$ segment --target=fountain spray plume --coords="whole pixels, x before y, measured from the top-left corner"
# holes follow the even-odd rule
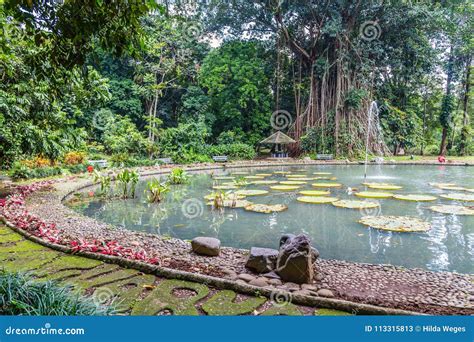
[[[382,136],[382,131],[380,126],[379,117],[379,109],[376,101],[371,101],[368,112],[367,122],[366,141],[365,148],[364,179],[368,178],[367,177],[368,159],[368,154],[370,138],[371,131],[375,129],[374,135],[377,142],[383,141]],[[378,147],[384,144],[377,144]],[[374,118],[375,120],[375,126],[374,123]]]

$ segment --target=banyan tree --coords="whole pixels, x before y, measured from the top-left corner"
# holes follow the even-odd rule
[[[368,125],[368,110],[374,96],[374,58],[380,58],[376,54],[381,45],[379,38],[383,33],[379,22],[384,14],[380,12],[380,6],[375,6],[372,1],[294,0],[259,0],[253,1],[237,0],[214,4],[213,12],[220,21],[215,27],[225,27],[228,33],[244,29],[246,36],[274,42],[277,53],[276,84],[274,91],[276,95],[276,109],[283,108],[292,113],[292,124],[287,133],[297,141],[311,129],[316,130],[326,149],[330,149],[337,154],[350,154],[363,150],[367,135],[369,136],[369,151],[380,154],[388,151],[380,135],[380,125]],[[293,108],[285,108],[285,103],[281,103],[280,84],[285,81],[292,83],[294,102]],[[300,149],[297,142],[293,147],[294,153]],[[227,23],[239,23],[237,28]]]

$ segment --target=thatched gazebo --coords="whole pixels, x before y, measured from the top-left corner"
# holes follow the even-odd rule
[[[287,158],[288,156],[286,145],[289,144],[295,143],[297,142],[282,132],[281,131],[277,131],[265,139],[260,142],[261,145],[273,145],[271,152],[273,158]]]

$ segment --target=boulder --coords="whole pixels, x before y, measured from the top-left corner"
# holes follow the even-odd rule
[[[218,256],[220,252],[220,240],[210,237],[196,237],[191,241],[192,251],[196,253],[197,254],[209,256]]]
[[[332,291],[328,289],[321,289],[317,291],[317,294],[322,297],[326,297],[330,298],[334,297],[334,295]]]
[[[243,273],[238,275],[238,279],[240,279],[244,281],[249,282],[255,279],[255,277],[249,274]]]
[[[280,241],[281,245],[277,260],[276,273],[280,276],[283,281],[292,282],[299,284],[312,282],[314,276],[313,265],[315,258],[315,253],[311,247],[310,240],[307,236],[303,234],[296,236],[289,234],[282,236]]]
[[[249,282],[249,285],[257,286],[259,287],[263,287],[268,286],[268,284],[267,279],[263,277],[259,277]]]
[[[276,262],[279,252],[276,250],[267,248],[251,247],[250,254],[246,263],[245,267],[254,271],[258,273],[264,273],[271,272],[275,267]]]

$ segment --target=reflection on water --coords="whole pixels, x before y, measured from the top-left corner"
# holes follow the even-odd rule
[[[203,196],[209,193],[214,180],[207,174],[197,174],[190,178],[190,184],[182,186],[173,186],[165,201],[159,204],[146,203],[144,194],[145,182],[141,182],[137,188],[137,198],[132,200],[96,201],[77,209],[87,215],[106,222],[125,227],[129,229],[185,239],[190,239],[201,235],[218,237],[223,245],[244,248],[255,246],[277,248],[280,236],[285,233],[304,233],[309,235],[323,257],[369,263],[384,263],[442,271],[455,271],[463,273],[473,273],[474,249],[474,217],[448,215],[432,212],[426,208],[434,203],[452,204],[457,202],[442,199],[432,202],[408,202],[391,199],[380,200],[382,215],[407,215],[419,217],[432,223],[433,228],[427,233],[395,233],[366,228],[357,222],[363,214],[357,210],[337,208],[329,204],[315,205],[296,202],[297,193],[271,192],[267,195],[246,198],[257,203],[274,204],[282,203],[289,205],[289,210],[280,213],[266,214],[247,212],[242,209],[227,209],[223,211],[212,211],[205,204]],[[466,167],[422,166],[391,166],[375,165],[370,167],[367,181],[388,182],[403,186],[403,190],[393,192],[440,195],[449,191],[433,188],[428,182],[453,183],[474,189],[474,169]],[[307,166],[304,173],[300,166],[265,169],[265,172],[281,170],[303,173],[310,177],[313,172],[331,172],[344,187],[331,190],[332,195],[343,199],[356,198],[347,194],[347,187],[366,190],[361,184],[363,180],[363,166]],[[200,205],[197,215],[190,218],[183,214],[182,203],[190,199]],[[270,186],[254,185],[246,188],[267,190]],[[284,180],[285,176],[275,175],[266,179]],[[261,168],[250,170],[252,174],[262,172]],[[311,189],[310,181],[301,189]],[[228,175],[232,171],[217,171]]]

